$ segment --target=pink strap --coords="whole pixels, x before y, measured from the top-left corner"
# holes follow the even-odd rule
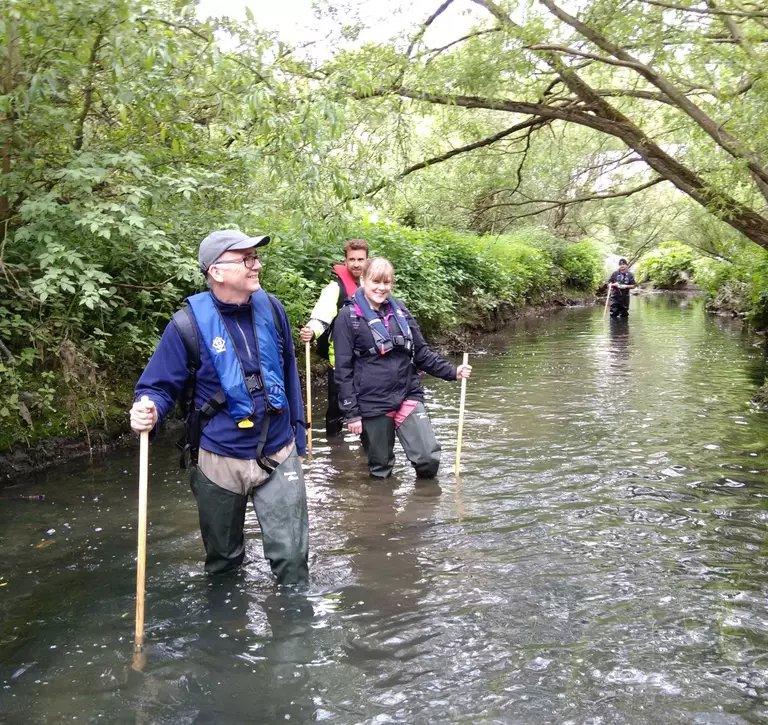
[[[386,415],[395,419],[395,428],[397,429],[403,422],[413,411],[419,403],[419,401],[411,399],[407,399],[402,404],[398,410],[386,413]]]

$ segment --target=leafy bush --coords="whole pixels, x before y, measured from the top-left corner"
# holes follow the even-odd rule
[[[604,261],[601,253],[594,243],[587,241],[565,246],[555,260],[564,273],[563,283],[566,287],[578,290],[591,291],[598,285],[603,275]]]
[[[656,288],[669,289],[687,281],[693,273],[696,254],[692,248],[675,241],[670,241],[663,243],[643,256],[639,261],[637,269],[639,282],[650,281]]]
[[[744,316],[760,328],[768,327],[768,252],[750,243],[736,248],[732,261],[703,258],[695,261],[695,280],[702,289],[705,296],[705,303],[709,309],[728,312]]]

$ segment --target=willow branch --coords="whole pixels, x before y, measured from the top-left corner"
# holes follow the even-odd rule
[[[730,10],[723,10],[712,8],[700,8],[681,6],[673,3],[663,2],[660,0],[638,0],[641,2],[659,7],[697,14],[708,15],[734,16],[748,19],[763,18],[768,18],[768,11],[752,11]]]
[[[160,23],[172,28],[185,30],[196,36],[209,44],[213,42],[213,38],[204,34],[193,27],[189,25],[172,21],[166,19],[145,15],[137,18],[138,21]]]
[[[94,86],[94,79],[98,54],[104,35],[103,31],[100,30],[97,34],[91,49],[87,66],[88,68],[88,78],[86,87],[84,93],[83,105],[76,125],[74,147],[75,151],[81,151],[84,140],[84,130],[87,117],[91,109]]]
[[[639,72],[643,67],[641,63],[618,60],[595,54],[577,50],[569,47],[553,44],[533,44],[535,45],[524,46],[526,49],[536,51],[550,51],[574,56],[597,61],[604,64],[621,67],[627,67],[635,70]]]
[[[445,45],[438,48],[430,49],[426,52],[435,56],[456,45],[464,41],[487,34],[500,32],[502,28],[494,27],[473,32],[463,36]]]
[[[372,196],[382,189],[394,183],[419,170],[433,166],[465,153],[489,146],[519,131],[527,129],[531,131],[535,128],[546,125],[548,121],[534,118],[477,141],[451,150],[438,156],[423,160],[406,168],[391,179],[383,180],[366,190],[346,199],[350,201],[367,196]]]
[[[412,52],[417,43],[421,40],[429,27],[453,2],[453,0],[444,0],[444,2],[439,6],[435,12],[431,14],[421,26],[417,32],[413,37],[406,52],[406,58],[410,58]]]
[[[749,41],[748,41],[741,28],[734,18],[729,15],[725,15],[721,17],[723,24],[732,38],[744,51],[751,60],[757,60],[757,56]],[[714,0],[706,0],[708,7],[712,10],[718,10]]]
[[[618,198],[627,197],[643,191],[667,180],[663,178],[659,177],[633,188],[618,192],[614,192],[599,194],[592,194],[575,197],[571,199],[532,199],[528,198],[522,201],[516,202],[500,202],[480,207],[478,211],[488,211],[495,208],[506,207],[519,207],[537,203],[553,205],[546,209],[540,210],[534,213],[540,213],[554,208],[593,201],[599,201]]]

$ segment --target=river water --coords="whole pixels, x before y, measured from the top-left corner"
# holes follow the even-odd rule
[[[142,672],[132,670],[137,494],[137,450],[120,452],[93,464],[68,465],[3,489],[0,519],[0,723],[304,723],[633,723],[768,723],[768,553],[766,538],[768,416],[753,411],[748,402],[763,374],[761,352],[736,324],[704,316],[697,301],[635,298],[629,324],[602,322],[602,309],[575,309],[523,320],[502,334],[477,342],[468,392],[461,481],[452,474],[460,386],[429,379],[428,406],[445,452],[439,481],[417,483],[400,450],[394,478],[384,483],[370,483],[356,440],[328,442],[316,431],[314,459],[306,466],[311,523],[312,589],[305,595],[275,592],[261,552],[255,515],[247,515],[249,564],[243,577],[213,584],[202,575],[202,551],[194,503],[169,440],[152,444],[147,575],[147,650]],[[323,401],[317,400],[315,419],[322,420]],[[44,493],[44,502],[21,498]]]

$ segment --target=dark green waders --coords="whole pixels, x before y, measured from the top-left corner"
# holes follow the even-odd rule
[[[394,443],[396,434],[409,460],[413,465],[419,478],[435,478],[440,464],[441,448],[435,437],[426,409],[421,402],[415,408],[396,430],[394,419],[385,415],[363,419],[362,443],[368,457],[369,472],[375,478],[385,478],[390,475],[395,462]]]
[[[301,464],[294,448],[290,456],[280,464],[263,484],[253,489],[250,495],[261,529],[263,550],[278,584],[305,584],[308,579],[308,516],[305,488]],[[205,570],[209,574],[218,574],[237,569],[244,561],[245,547],[243,529],[248,496],[231,492],[216,485],[195,466],[191,470],[190,484],[197,501],[201,533],[206,552]]]

